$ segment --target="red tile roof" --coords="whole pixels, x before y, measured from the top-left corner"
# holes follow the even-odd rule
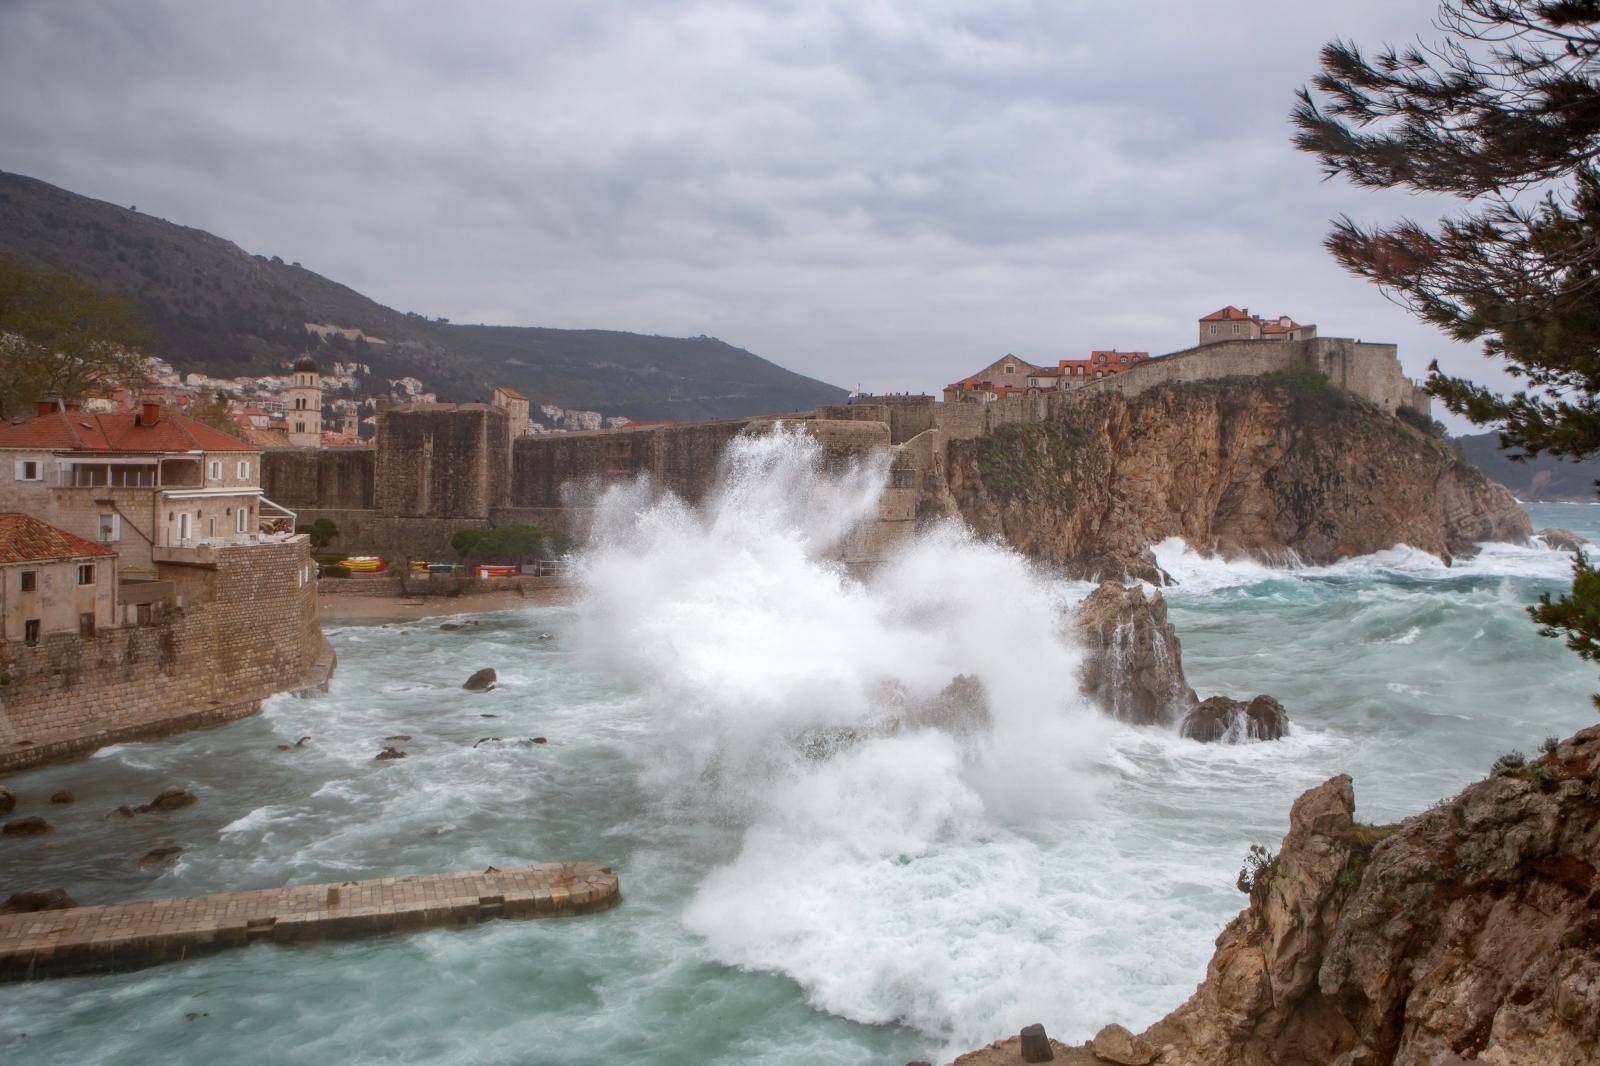
[[[1230,305],[1199,319],[1200,322],[1233,320],[1247,320],[1251,318],[1247,311]]]
[[[234,436],[209,427],[164,405],[154,426],[144,426],[136,413],[99,414],[57,410],[12,424],[0,424],[0,449],[66,450],[99,453],[176,453],[196,451],[259,451],[257,447]]]
[[[0,565],[21,563],[59,561],[85,557],[115,557],[115,551],[104,545],[89,541],[25,514],[14,512],[0,512]]]

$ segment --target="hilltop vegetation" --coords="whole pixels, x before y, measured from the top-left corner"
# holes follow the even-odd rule
[[[1546,454],[1521,462],[1513,462],[1498,444],[1498,431],[1457,437],[1455,443],[1465,458],[1492,479],[1505,485],[1520,499],[1530,501],[1568,501],[1591,502],[1595,499],[1596,483],[1600,478],[1600,460],[1577,461]]]
[[[0,250],[28,262],[67,270],[97,287],[125,294],[136,302],[159,338],[153,348],[181,370],[224,376],[265,372],[311,348],[323,359],[353,359],[370,364],[379,377],[417,376],[445,399],[486,399],[494,384],[507,382],[538,402],[652,419],[686,420],[798,410],[842,399],[844,390],[799,375],[712,337],[673,338],[608,331],[452,324],[394,310],[296,264],[249,253],[223,238],[69,192],[32,178],[0,171]],[[365,335],[318,337],[305,331],[306,323],[333,325]]]

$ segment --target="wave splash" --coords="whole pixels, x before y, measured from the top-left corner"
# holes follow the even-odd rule
[[[1027,1019],[1060,996],[1059,918],[1032,899],[1029,829],[1092,809],[1092,773],[1112,727],[1077,691],[1078,653],[1063,638],[1061,609],[1076,594],[1034,572],[1022,557],[948,524],[914,539],[866,579],[853,578],[831,555],[853,529],[872,517],[888,474],[888,456],[875,455],[833,470],[807,433],[782,427],[734,441],[705,503],[695,507],[640,482],[601,495],[589,546],[576,561],[578,649],[592,666],[634,682],[649,705],[650,736],[636,745],[646,788],[680,821],[731,826],[735,837],[687,906],[683,921],[724,964],[787,974],[824,1010],[869,1023],[901,1022],[944,1039],[974,1041]],[[978,706],[951,704],[951,691],[969,692],[981,685]]]

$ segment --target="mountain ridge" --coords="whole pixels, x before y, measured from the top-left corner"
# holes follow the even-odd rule
[[[162,356],[181,369],[219,376],[271,373],[309,349],[316,357],[367,363],[377,377],[415,376],[446,400],[486,399],[494,384],[509,384],[539,402],[660,421],[725,418],[809,408],[843,398],[845,390],[798,374],[713,337],[679,338],[611,330],[451,323],[388,307],[339,282],[275,257],[250,253],[225,237],[77,194],[28,176],[0,171],[0,249],[30,263],[66,269],[93,284],[126,294],[137,302],[161,339]],[[364,337],[319,336],[307,330],[308,323],[359,331]]]

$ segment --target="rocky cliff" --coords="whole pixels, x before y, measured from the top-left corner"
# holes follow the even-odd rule
[[[1279,855],[1262,855],[1240,878],[1250,902],[1222,933],[1205,979],[1189,1001],[1137,1037],[1114,1030],[1086,1046],[1055,1046],[1058,1063],[1153,1062],[1163,1066],[1450,1066],[1467,1063],[1579,1066],[1600,1060],[1600,729],[1594,726],[1529,762],[1502,760],[1493,776],[1448,801],[1392,827],[1355,823],[1351,779],[1337,776],[1298,799]],[[956,1060],[964,1066],[1020,1061],[1015,1038]]]
[[[1004,425],[991,435],[950,443],[947,476],[952,497],[963,518],[979,533],[999,535],[1021,551],[1083,576],[1157,576],[1149,546],[1176,535],[1201,552],[1274,558],[1293,552],[1306,562],[1327,562],[1404,543],[1446,558],[1471,554],[1482,540],[1524,541],[1532,528],[1510,493],[1458,457],[1447,444],[1317,379],[1273,380],[1270,376],[1163,386],[1130,398],[1108,393],[1063,406],[1051,421]]]

